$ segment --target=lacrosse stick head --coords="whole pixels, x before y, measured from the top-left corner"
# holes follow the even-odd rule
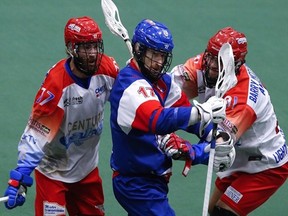
[[[130,55],[133,56],[132,48],[128,32],[126,28],[123,25],[120,18],[119,12],[117,7],[112,0],[101,0],[101,5],[102,9],[105,19],[105,23],[106,25],[110,31],[112,33],[117,36],[118,36],[123,39],[127,46],[129,51]]]
[[[235,67],[234,58],[232,47],[229,43],[224,43],[221,47],[218,54],[218,62],[219,72],[217,80],[215,87],[215,93],[216,97],[223,97],[223,96],[226,92],[237,84],[237,79],[235,71]]]
[[[105,19],[105,23],[111,32],[116,35],[120,37],[124,40],[129,40],[129,37],[127,29],[124,27],[122,23],[120,18],[118,9],[117,7],[112,0],[101,0],[101,5],[102,9]]]

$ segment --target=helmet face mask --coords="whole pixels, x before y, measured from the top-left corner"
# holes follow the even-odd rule
[[[203,64],[202,64],[205,71],[204,74],[204,81],[205,85],[209,88],[211,88],[215,87],[217,80],[219,71],[218,64],[218,57],[214,55],[209,52],[205,51],[203,58]]]
[[[135,29],[132,41],[133,51],[134,57],[136,60],[142,73],[153,83],[160,79],[168,70],[171,64],[173,56],[172,55],[172,50],[174,46],[172,36],[168,28],[162,24],[158,22],[146,19],[140,22]]]
[[[216,84],[217,79],[218,75],[217,74],[216,80],[212,73],[215,71],[215,67],[217,67],[217,73],[218,71],[218,54],[220,49],[223,44],[229,42],[232,47],[234,56],[235,66],[235,74],[239,73],[240,67],[245,63],[245,59],[247,52],[247,41],[246,36],[242,33],[237,31],[231,27],[227,27],[220,30],[213,36],[209,40],[203,57],[202,68],[204,72],[204,77],[205,85],[210,88],[213,88]],[[216,58],[216,63],[215,61]]]
[[[160,79],[168,70],[171,64],[172,60],[172,53],[170,53],[158,51],[145,47],[142,45],[137,44],[136,46],[138,45],[140,51],[137,52],[137,61],[142,73],[153,83]]]
[[[94,74],[97,70],[98,69],[101,62],[103,51],[103,44],[102,39],[101,41],[95,42],[91,42],[76,44],[75,47],[74,51],[75,55],[73,57],[75,65],[81,72],[88,76],[90,76]]]
[[[102,37],[102,33],[99,27],[95,21],[89,17],[80,17],[78,18],[71,18],[67,23],[64,30],[64,37],[66,46],[66,50],[69,55],[73,58],[76,68],[81,72],[87,76],[93,75],[98,69],[100,65],[103,53],[104,53],[104,49]]]

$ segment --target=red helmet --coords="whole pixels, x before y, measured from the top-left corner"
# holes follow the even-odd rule
[[[98,25],[92,18],[85,16],[84,17],[74,18],[69,19],[65,27],[64,32],[65,45],[67,46],[68,42],[72,43],[72,48],[74,48],[75,44],[89,42],[96,42],[100,40],[102,40],[102,33]]]
[[[97,23],[90,17],[84,16],[85,17],[73,18],[69,19],[65,27],[64,32],[64,36],[65,42],[67,49],[67,54],[73,57],[76,68],[86,75],[89,76],[93,75],[98,69],[101,63],[102,56],[104,51],[104,49],[102,37],[102,33]],[[79,49],[85,45],[97,46],[97,53],[95,56],[95,62],[93,66],[91,66],[91,60],[92,56],[88,56],[86,48],[85,47],[86,56],[80,55]]]
[[[228,42],[230,43],[232,47],[235,60],[236,63],[238,61],[245,62],[245,57],[248,51],[247,50],[247,40],[245,34],[237,31],[231,27],[225,27],[217,32],[214,36],[210,38],[210,39],[207,46],[207,51],[216,56],[217,56],[222,44]]]

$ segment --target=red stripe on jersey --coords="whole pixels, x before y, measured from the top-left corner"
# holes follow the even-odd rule
[[[160,101],[154,100],[150,100],[148,101],[143,103],[137,108],[135,118],[132,124],[132,128],[144,131],[145,132],[149,132],[151,116],[155,110],[155,106],[159,108],[156,108],[157,112],[153,119],[151,126],[152,132],[155,130],[156,124],[160,114],[163,109],[163,108],[159,102]]]
[[[180,99],[176,101],[177,102],[173,104],[172,107],[177,107],[184,106],[186,107],[191,106],[191,105],[187,97],[184,92],[181,93],[181,97]]]

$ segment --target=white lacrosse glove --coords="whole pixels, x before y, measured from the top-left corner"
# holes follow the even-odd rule
[[[206,102],[201,104],[197,101],[193,99],[194,106],[196,107],[201,118],[200,121],[200,130],[199,135],[202,136],[206,127],[208,126],[212,119],[212,122],[218,124],[222,122],[226,117],[226,111],[225,113],[226,107],[226,100],[225,100],[221,98],[217,98],[216,96],[211,96]]]
[[[215,149],[215,154],[214,158],[213,167],[214,172],[221,172],[225,171],[231,167],[234,161],[236,156],[236,152],[234,146],[234,142],[229,133],[222,131],[217,136],[217,137]],[[205,152],[209,152],[210,150],[210,145],[209,145],[205,148]]]

